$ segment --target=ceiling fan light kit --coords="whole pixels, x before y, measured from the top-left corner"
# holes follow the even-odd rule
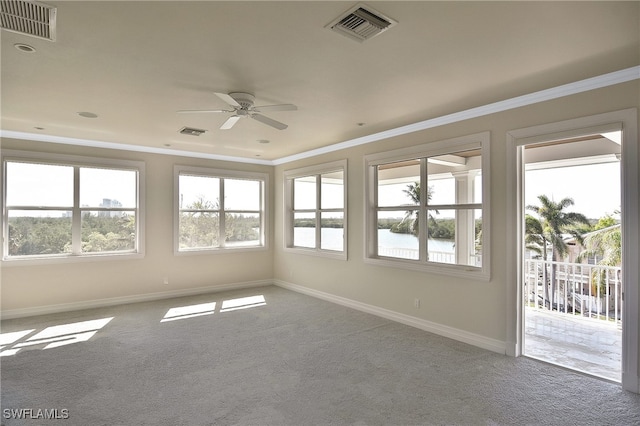
[[[230,129],[242,118],[251,118],[282,131],[289,126],[261,114],[264,111],[293,111],[297,110],[297,106],[290,104],[282,104],[272,105],[254,106],[255,98],[253,94],[242,92],[232,92],[228,94],[215,92],[218,97],[229,105],[233,109],[203,110],[180,110],[179,113],[234,113],[222,125],[219,129],[226,130]]]

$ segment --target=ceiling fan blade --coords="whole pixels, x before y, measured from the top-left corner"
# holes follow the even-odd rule
[[[215,110],[178,110],[177,113],[225,113],[234,112],[234,110],[227,110],[217,109]]]
[[[252,114],[251,113],[251,117],[256,120],[263,123],[275,128],[279,130],[283,130],[289,127],[285,124],[272,119],[260,114],[254,114],[256,113]]]
[[[234,98],[229,95],[224,93],[214,92],[216,96],[217,96],[229,105],[240,108],[241,106]]]
[[[253,110],[258,112],[267,111],[294,111],[298,109],[296,105],[290,104],[279,104],[277,105],[269,105],[257,106],[253,108]]]
[[[230,117],[221,125],[220,129],[225,130],[231,129],[235,124],[241,117],[237,115],[234,115]]]

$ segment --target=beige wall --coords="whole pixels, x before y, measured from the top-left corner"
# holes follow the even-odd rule
[[[119,261],[97,261],[51,265],[2,266],[1,275],[2,311],[15,310],[65,304],[87,303],[103,299],[122,298],[168,292],[179,293],[189,290],[234,284],[243,284],[272,279],[273,273],[273,250],[209,255],[194,255],[174,256],[173,247],[173,166],[177,164],[269,173],[269,193],[273,193],[273,167],[151,154],[2,139],[2,148],[38,151],[144,161],[146,168],[146,214],[145,218],[146,244],[146,254],[144,258]],[[164,277],[169,277],[169,285],[164,285]],[[269,225],[272,230],[273,216],[269,215],[271,221]]]
[[[32,150],[139,160],[146,162],[146,257],[136,260],[77,263],[48,266],[30,266],[2,267],[2,310],[16,310],[168,292],[177,292],[207,287],[275,280],[330,294],[502,342],[506,342],[507,288],[516,284],[507,280],[506,253],[506,222],[509,215],[506,202],[506,134],[510,130],[633,107],[640,107],[640,82],[635,81],[427,130],[273,167],[140,153],[11,140],[2,140],[3,148]],[[491,280],[482,282],[431,273],[411,271],[368,264],[363,261],[364,155],[476,133],[491,131]],[[270,174],[271,248],[261,252],[187,256],[174,256],[172,243],[173,207],[173,164],[182,164],[266,172]],[[283,251],[283,174],[285,170],[346,158],[348,162],[348,261],[343,261]],[[412,305],[415,298],[422,299],[419,310]],[[169,286],[162,283],[164,276],[169,276]]]
[[[392,311],[502,342],[507,341],[507,288],[517,284],[507,280],[506,224],[508,215],[506,200],[506,134],[510,130],[640,106],[640,84],[636,81],[593,91],[423,131],[282,165],[276,167],[275,232],[275,246],[274,279],[279,280]],[[368,264],[364,262],[364,192],[364,155],[476,133],[491,131],[491,280],[483,282],[431,273],[411,271]],[[293,253],[282,250],[283,184],[283,171],[295,168],[346,158],[348,162],[348,262]],[[414,308],[414,298],[422,299],[420,308]]]

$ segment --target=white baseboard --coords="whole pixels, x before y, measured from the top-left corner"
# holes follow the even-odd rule
[[[521,351],[517,344],[516,344],[512,342],[505,342],[505,353],[507,356],[516,357],[521,355]]]
[[[218,292],[239,289],[272,285],[274,281],[270,280],[261,280],[226,284],[203,287],[190,288],[143,294],[85,301],[42,306],[18,309],[8,310],[0,312],[1,320],[64,312],[126,304],[150,301],[187,296]]]
[[[504,342],[411,316],[317,290],[280,280],[258,280],[256,281],[242,282],[210,286],[118,297],[35,307],[2,311],[0,316],[3,320],[48,314],[96,308],[179,297],[270,285],[274,285],[354,309],[417,328],[492,351],[503,354],[507,353],[506,341]]]
[[[439,335],[472,345],[501,354],[506,354],[507,350],[505,342],[483,336],[411,316],[360,302],[350,299],[317,290],[280,280],[274,280],[273,284],[286,289],[294,291],[344,306],[417,328]]]

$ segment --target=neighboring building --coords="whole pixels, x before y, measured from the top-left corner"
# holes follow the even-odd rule
[[[105,208],[115,208],[122,207],[122,203],[117,200],[113,199],[104,198],[101,204],[100,203],[100,207]],[[116,217],[120,214],[119,212],[111,211],[102,211],[97,215],[100,217]]]
[[[578,258],[580,254],[585,250],[585,247],[578,242],[574,237],[570,237],[565,240],[568,246],[568,253],[564,260],[566,262],[573,263],[584,263],[596,265],[600,260],[597,256],[595,257],[591,256],[585,259],[580,262],[578,262]],[[584,240],[592,236],[618,228],[620,228],[620,224],[611,226],[587,233],[582,236]]]

